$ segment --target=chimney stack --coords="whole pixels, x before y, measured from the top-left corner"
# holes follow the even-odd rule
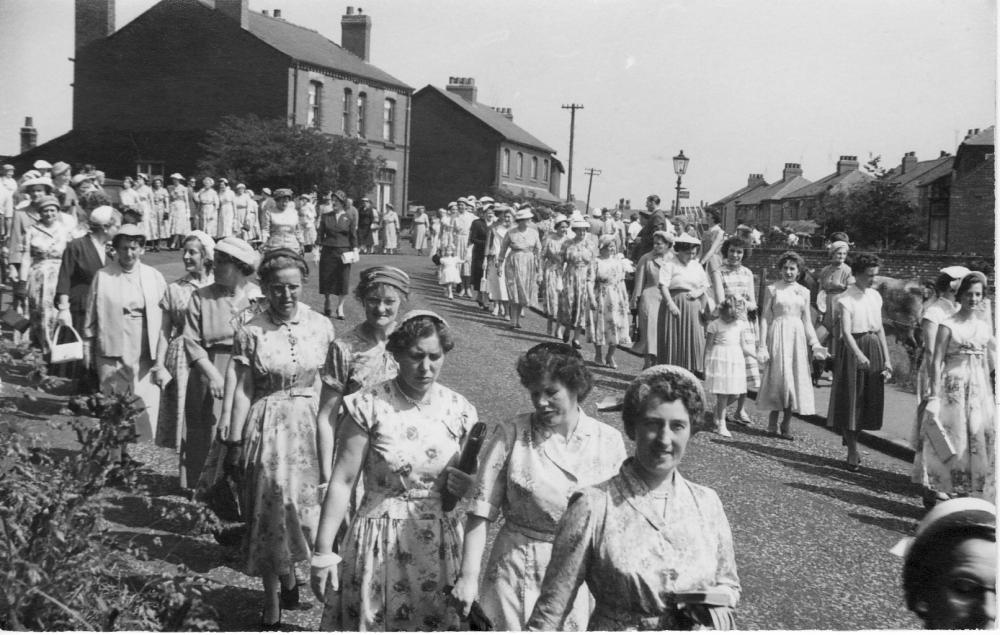
[[[75,0],[75,51],[79,52],[83,48],[93,42],[107,37],[114,33],[115,27],[115,0]]]
[[[758,173],[752,173],[748,175],[747,186],[749,187],[753,187],[766,184],[762,174]]]
[[[914,150],[905,153],[901,163],[901,170],[900,174],[906,174],[913,171],[918,161]]]
[[[840,175],[858,170],[860,166],[856,156],[842,155],[837,163],[837,174]]]
[[[215,0],[215,6],[216,10],[239,24],[241,29],[248,30],[249,11],[248,0]]]
[[[785,163],[782,175],[782,181],[788,181],[801,176],[803,172],[800,164],[796,163]]]
[[[269,10],[265,9],[261,11],[262,15],[267,16],[271,15],[270,14]]]
[[[342,47],[367,62],[370,57],[370,45],[372,24],[369,16],[363,14],[360,6],[355,14],[354,8],[349,6],[346,12],[342,17],[341,22],[342,33],[341,42]]]
[[[280,19],[281,19],[282,14],[282,10],[280,9],[274,9],[273,12],[273,17]]]
[[[508,107],[494,107],[494,110],[505,117],[507,120],[513,121],[512,109]]]
[[[20,130],[20,137],[21,141],[20,146],[20,151],[22,154],[37,146],[37,138],[38,134],[36,129],[33,125],[33,117],[26,116],[24,125]]]
[[[477,103],[477,90],[474,78],[470,77],[450,77],[446,90],[458,95],[467,101],[474,104]]]

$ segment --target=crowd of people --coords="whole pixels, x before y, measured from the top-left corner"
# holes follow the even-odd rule
[[[455,467],[479,417],[473,401],[437,381],[451,351],[462,344],[444,317],[427,310],[408,310],[410,274],[386,264],[363,269],[352,291],[351,267],[363,252],[397,253],[400,221],[390,205],[378,214],[364,198],[360,210],[340,191],[296,198],[290,189],[262,190],[262,203],[244,187],[206,178],[196,191],[175,173],[168,188],[139,176],[124,181],[118,209],[109,205],[90,169],[70,178],[68,165],[58,163],[3,185],[8,275],[31,317],[37,346],[46,347],[57,325],[73,326],[84,338],[84,360],[65,372],[105,392],[130,392],[141,400],[140,438],[176,451],[179,484],[211,507],[223,478],[238,482],[246,572],[262,579],[261,629],[280,627],[283,610],[299,605],[300,565],[309,561],[311,588],[323,604],[322,630],[446,630],[477,609],[498,630],[660,630],[733,627],[741,590],[729,522],[716,492],[686,480],[678,470],[691,435],[706,417],[720,435],[731,436],[727,423],[750,424],[745,402],[753,397],[774,435],[792,441],[791,415],[815,413],[810,359],[832,356],[835,365],[828,423],[843,434],[848,470],[859,470],[858,433],[881,427],[884,382],[892,373],[878,293],[871,287],[881,262],[872,253],[850,256],[847,236],[832,237],[829,265],[821,274],[824,314],[815,317],[801,255],[785,252],[759,303],[755,275],[742,263],[752,246],[740,236],[727,237],[715,216],[703,233],[669,218],[652,194],[638,223],[625,224],[618,209],[556,215],[467,195],[434,214],[416,214],[410,235],[417,253],[434,255],[448,297],[465,296],[519,329],[525,308],[541,306],[553,340],[529,348],[513,365],[532,408],[489,426],[474,474]],[[995,412],[989,380],[995,357],[992,322],[980,311],[988,283],[983,274],[952,266],[941,273],[939,298],[925,311],[923,329],[929,345],[920,386],[915,473],[933,510],[904,554],[908,604],[934,627],[991,627],[993,618],[974,599],[995,587],[995,568],[980,567],[953,583],[955,565],[995,554],[995,508],[987,503],[995,496]],[[621,420],[635,451],[628,457],[621,432],[583,412],[596,365],[614,367],[618,346],[632,346],[646,366],[625,391]],[[142,260],[146,249],[178,249],[186,273],[171,283]],[[365,318],[349,329],[334,328],[352,292]],[[317,262],[322,314],[300,301]],[[963,613],[926,590],[929,584],[963,596]],[[956,527],[975,527],[975,536],[957,532],[942,551],[926,547]],[[594,364],[583,361],[581,337],[594,344]],[[502,515],[503,525],[490,547],[486,532]]]

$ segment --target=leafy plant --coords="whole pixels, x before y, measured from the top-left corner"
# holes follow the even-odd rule
[[[21,433],[0,430],[0,583],[0,628],[24,630],[110,630],[118,628],[152,630],[206,630],[216,627],[211,610],[201,600],[204,581],[193,576],[159,576],[138,581],[128,575],[126,554],[136,555],[138,550],[130,544],[124,551],[107,532],[101,494],[111,478],[135,486],[138,465],[133,462],[119,460],[123,446],[136,440],[137,399],[129,394],[98,394],[71,402],[71,411],[97,416],[97,420],[78,419],[71,422],[81,449],[61,458],[31,445]]]

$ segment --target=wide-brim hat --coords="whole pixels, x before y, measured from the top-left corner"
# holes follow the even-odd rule
[[[252,267],[256,267],[259,261],[259,254],[245,241],[235,237],[231,236],[218,241],[215,246],[216,252],[224,253],[237,260]]]
[[[676,238],[675,235],[670,232],[663,230],[658,230],[653,233],[653,238],[658,237],[665,241],[668,245],[673,244]]]
[[[184,180],[184,176],[181,174],[177,172],[173,173],[168,177],[171,179]]]
[[[530,208],[520,208],[515,212],[514,217],[515,221],[527,220],[531,220],[534,216]]]
[[[275,199],[282,198],[292,198],[293,194],[291,190],[287,188],[280,188],[275,190],[273,196]]]
[[[46,169],[50,170],[54,167],[50,163],[44,160],[40,159],[33,162],[33,167],[37,170],[46,170]]]
[[[966,267],[958,265],[950,266],[940,269],[940,273],[944,274],[955,280],[960,280],[969,274],[971,270]]]
[[[47,188],[51,192],[54,187],[52,181],[48,177],[38,176],[40,177],[31,178],[24,181],[20,186],[20,192],[26,192],[29,188],[41,185]]]
[[[52,166],[52,175],[55,176],[68,172],[71,168],[71,167],[68,163],[60,161],[56,163]]]
[[[49,195],[44,195],[38,199],[35,203],[35,207],[40,211],[45,208],[54,206],[57,210],[61,208],[60,204],[58,200],[55,196]]]
[[[77,187],[84,183],[84,182],[93,180],[92,176],[84,173],[80,173],[72,177],[70,182],[73,187]]]
[[[967,279],[971,278],[975,281],[979,282],[983,285],[985,290],[988,284],[987,276],[983,273],[978,271],[971,271],[963,277],[955,287],[956,292]]]
[[[688,245],[699,246],[701,245],[701,241],[687,233],[688,232],[684,232],[674,238],[674,246]]]
[[[996,529],[996,507],[988,501],[973,497],[960,497],[937,503],[918,524],[914,537],[901,540],[890,550],[894,555],[905,557],[915,550],[931,547],[934,539],[943,531],[949,529],[965,528],[972,529],[979,528]]]

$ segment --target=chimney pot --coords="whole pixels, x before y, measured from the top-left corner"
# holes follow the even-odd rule
[[[471,103],[477,103],[477,87],[476,89],[474,78],[470,77],[451,77],[446,90],[459,96]]]
[[[25,116],[25,125],[20,129],[20,150],[22,154],[37,146],[37,131],[33,125],[33,117],[29,116]]]
[[[346,15],[353,15],[354,13],[354,7],[350,6],[349,5],[346,9]]]
[[[280,9],[274,9],[273,12],[274,17],[280,19],[282,14],[282,10]]]

